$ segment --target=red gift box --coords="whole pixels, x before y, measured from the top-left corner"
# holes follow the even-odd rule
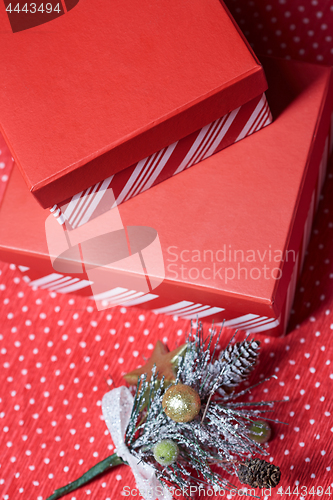
[[[227,325],[255,332],[266,331],[273,335],[280,335],[285,331],[296,284],[302,265],[314,214],[325,173],[330,145],[329,135],[333,101],[331,68],[267,58],[265,68],[270,86],[269,101],[275,116],[275,122],[260,133],[209,158],[180,176],[175,177],[119,207],[121,226],[127,228],[131,238],[130,228],[151,226],[158,234],[164,258],[165,278],[156,272],[156,262],[151,262],[140,248],[132,248],[134,256],[139,254],[145,258],[145,278],[150,280],[148,290],[140,287],[138,268],[126,274],[122,259],[108,267],[114,271],[107,288],[97,296],[107,308],[115,304],[133,305],[186,318],[195,317],[217,321],[225,319]],[[85,260],[87,275],[76,274],[81,256],[63,256],[72,273],[67,273],[52,268],[45,236],[45,219],[50,218],[27,193],[18,171],[14,172],[0,211],[0,222],[3,233],[0,255],[3,259],[29,267],[24,273],[32,286],[39,286],[61,293],[78,293],[91,296],[89,266],[96,265],[95,257],[109,262],[108,248],[99,246],[90,259]],[[67,238],[74,238],[69,231],[63,231]],[[137,280],[134,288],[132,278]]]
[[[235,112],[244,121],[238,108],[263,94],[267,87],[263,70],[226,8],[217,0],[187,0],[179,2],[140,0],[125,0],[113,2],[86,0],[69,9],[68,3],[61,2],[61,11],[36,14],[23,12],[24,3],[17,2],[18,10],[0,5],[1,44],[0,65],[0,128],[31,191],[44,208],[50,207],[155,154],[159,160],[158,170],[169,155],[180,156],[174,143],[219,119],[213,127],[223,126],[225,119],[232,123]],[[249,121],[254,109],[246,116]]]

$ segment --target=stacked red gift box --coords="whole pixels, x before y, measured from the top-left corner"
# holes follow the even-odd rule
[[[188,330],[190,318],[218,322],[226,319],[227,325],[257,333],[262,346],[259,376],[278,374],[279,382],[254,390],[249,398],[280,399],[290,396],[290,403],[279,405],[274,415],[289,426],[274,425],[269,460],[282,466],[281,487],[265,498],[330,496],[332,492],[331,461],[332,440],[330,387],[332,380],[330,342],[332,276],[329,235],[332,228],[330,194],[332,179],[328,179],[323,203],[295,305],[296,312],[289,326],[295,330],[285,340],[265,336],[284,334],[297,281],[302,268],[332,144],[332,126],[328,125],[332,107],[331,70],[318,64],[333,64],[333,6],[326,0],[225,1],[232,14],[263,63],[268,82],[267,101],[275,122],[237,144],[232,143],[270,122],[270,114],[263,96],[264,82],[257,80],[245,101],[215,114],[215,102],[203,99],[186,105],[181,119],[175,102],[167,124],[147,116],[151,89],[165,105],[164,89],[172,85],[168,70],[161,73],[160,87],[142,88],[142,83],[152,82],[150,68],[138,83],[128,77],[126,64],[120,65],[126,87],[131,81],[140,94],[145,126],[136,129],[138,142],[133,146],[128,135],[108,149],[111,143],[106,140],[110,108],[96,97],[96,84],[106,99],[112,75],[105,72],[93,83],[96,59],[107,65],[110,52],[98,54],[97,42],[89,46],[89,39],[104,29],[103,19],[121,18],[101,12],[99,22],[85,0],[62,0],[59,12],[17,19],[0,5],[1,38],[0,93],[0,126],[7,141],[0,137],[0,259],[18,264],[21,279],[14,266],[1,265],[1,322],[2,388],[0,402],[2,449],[0,493],[5,500],[47,497],[53,489],[77,477],[113,449],[109,436],[104,437],[98,406],[106,388],[103,379],[111,370],[115,385],[122,385],[122,373],[130,371],[150,354],[157,337],[173,347]],[[150,2],[140,2],[142,12],[131,11],[133,0],[127,9],[123,32],[142,55],[130,55],[129,61],[140,66],[143,56],[153,59],[153,32],[168,31],[163,14],[148,19],[144,9]],[[85,238],[90,240],[97,224],[110,221],[117,236],[108,242],[129,244],[128,257],[136,256],[138,266],[130,273],[123,260],[95,262],[96,255],[83,256]],[[74,498],[122,498],[124,484],[136,487],[129,468],[123,467],[76,493]],[[112,282],[95,303],[90,274],[100,265]],[[192,15],[187,25],[178,10],[176,19],[187,27],[206,18],[208,2],[202,2],[201,17]],[[205,71],[200,69],[202,51],[186,42],[197,66],[197,75],[204,79]],[[148,227],[140,247],[130,243],[135,227]],[[93,151],[84,151],[94,132],[102,138]],[[176,96],[182,68],[180,64],[173,71]],[[82,77],[84,96],[77,94],[75,74]],[[72,48],[84,41],[84,50],[79,50],[71,68]],[[98,163],[98,158],[110,152],[116,163]],[[125,118],[134,116],[132,102],[120,102],[128,111]],[[133,27],[141,13],[145,19],[139,34]],[[159,241],[161,252],[154,250],[155,261],[147,251]],[[262,58],[263,53],[301,62]],[[47,239],[46,220],[56,238]],[[183,44],[173,45],[173,56],[183,49]],[[161,44],[158,56],[164,56],[171,58]],[[93,109],[98,111],[92,120],[85,119]],[[17,44],[15,58],[11,46],[15,36]],[[224,46],[215,47],[228,60]],[[46,144],[53,126],[54,142]],[[200,102],[201,112],[188,111]],[[87,175],[102,174],[87,183]],[[71,152],[71,138],[79,140]],[[252,53],[259,75],[264,75]],[[75,182],[69,172],[77,168]],[[235,36],[242,36],[232,22]],[[46,88],[38,86],[45,76]],[[116,303],[127,307],[110,309]],[[62,109],[51,109],[55,101]],[[67,40],[66,31],[76,34]],[[247,84],[238,93],[248,92]],[[125,167],[116,173],[117,164]],[[76,39],[82,29],[83,39]],[[57,71],[49,65],[58,63]]]
[[[218,322],[252,332],[267,332],[278,337],[285,332],[332,146],[332,77],[330,68],[264,57],[261,66],[225,6],[216,0],[187,2],[171,6],[161,2],[154,6],[148,1],[117,5],[107,3],[98,9],[90,1],[35,27],[22,26],[11,11],[0,9],[1,23],[7,30],[0,62],[1,74],[0,126],[15,163],[0,210],[0,259],[17,264],[29,285],[58,293],[84,295],[99,311],[119,305],[135,306],[161,313]]]

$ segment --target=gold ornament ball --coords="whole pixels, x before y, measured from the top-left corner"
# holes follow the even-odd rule
[[[177,384],[170,387],[165,393],[162,402],[162,406],[167,416],[177,422],[188,422],[193,420],[197,416],[200,411],[201,405],[200,395],[190,386],[183,384]]]

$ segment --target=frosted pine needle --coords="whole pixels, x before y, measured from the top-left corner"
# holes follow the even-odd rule
[[[227,491],[236,488],[225,478],[211,469],[213,465],[220,467],[230,474],[237,474],[238,466],[250,456],[260,455],[264,456],[268,454],[262,446],[251,439],[249,429],[251,423],[259,419],[268,419],[264,416],[274,405],[274,401],[262,402],[236,402],[238,394],[233,392],[235,387],[247,378],[257,361],[260,342],[248,338],[233,345],[231,341],[217,358],[216,349],[221,333],[214,330],[205,338],[202,326],[200,323],[187,339],[187,348],[179,363],[176,379],[176,383],[189,385],[198,392],[202,403],[202,407],[198,416],[190,422],[185,423],[175,422],[166,415],[162,408],[163,393],[170,385],[165,387],[157,381],[156,366],[149,381],[146,376],[142,376],[138,384],[131,419],[126,432],[126,443],[137,458],[153,466],[157,477],[168,484],[172,484],[181,489],[201,483],[211,487],[222,488]],[[153,451],[154,445],[164,439],[171,439],[177,444],[179,451],[177,461],[164,468],[154,460]],[[145,398],[149,400],[144,405]]]

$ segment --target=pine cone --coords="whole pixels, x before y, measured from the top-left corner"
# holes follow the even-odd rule
[[[260,341],[253,340],[249,341],[238,342],[233,345],[229,345],[221,355],[222,360],[224,367],[225,375],[223,381],[223,388],[227,393],[226,388],[235,387],[245,380],[246,380],[257,361],[259,354]],[[226,370],[225,364],[229,365]]]
[[[250,460],[246,460],[246,462],[240,466],[237,474],[239,479],[242,484],[246,484],[253,487],[265,488],[269,488],[276,487],[279,483],[281,475],[280,469],[276,466],[265,461],[260,459],[254,459]]]

